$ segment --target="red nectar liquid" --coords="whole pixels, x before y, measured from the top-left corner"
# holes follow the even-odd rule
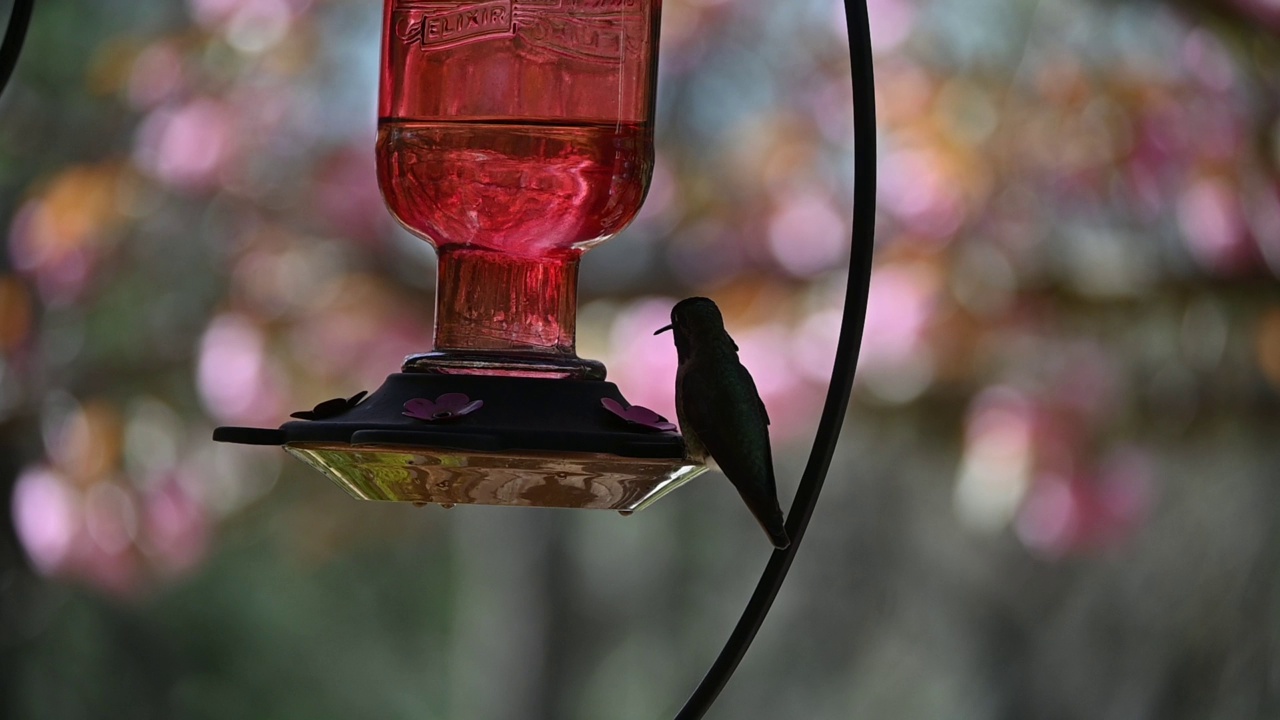
[[[479,122],[422,122],[386,121],[380,125],[378,140],[380,181],[388,206],[401,223],[435,244],[442,251],[455,247],[488,250],[532,258],[574,253],[617,233],[629,223],[640,208],[652,169],[652,140],[647,127],[639,123],[580,123],[574,124]]]

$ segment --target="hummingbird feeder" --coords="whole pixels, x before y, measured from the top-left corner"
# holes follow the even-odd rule
[[[686,458],[685,445],[673,425],[628,404],[600,362],[577,357],[575,339],[577,274],[582,253],[620,232],[638,213],[651,180],[654,156],[654,107],[661,0],[489,0],[484,2],[385,0],[376,151],[379,187],[389,209],[404,227],[433,246],[439,256],[432,351],[412,356],[374,392],[326,401],[275,429],[220,427],[213,439],[244,444],[279,445],[359,498],[389,501],[608,509],[629,513],[644,507],[706,469]]]

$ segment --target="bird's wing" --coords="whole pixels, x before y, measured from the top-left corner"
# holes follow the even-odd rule
[[[768,417],[751,378],[745,368],[739,364],[729,370],[707,376],[705,382],[685,382],[682,392],[682,402],[687,422],[696,429],[699,440],[727,477],[734,481],[747,480],[766,483],[772,490],[773,470],[767,427]]]

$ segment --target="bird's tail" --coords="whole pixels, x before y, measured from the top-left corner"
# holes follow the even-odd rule
[[[765,493],[753,486],[748,485],[742,486],[735,484],[740,496],[753,516],[765,532],[776,549],[786,549],[790,544],[790,539],[785,529],[785,520],[776,496],[776,491],[772,491],[772,476],[769,481],[770,492]]]
[[[776,549],[786,549],[790,544],[790,539],[786,531],[784,518],[780,508],[776,504],[770,513],[758,515],[757,519]]]

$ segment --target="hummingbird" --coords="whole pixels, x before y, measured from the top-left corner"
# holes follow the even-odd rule
[[[775,547],[782,550],[790,544],[778,500],[768,431],[769,419],[752,377],[738,359],[738,347],[726,330],[721,312],[713,301],[704,297],[693,297],[678,302],[671,311],[672,323],[654,332],[673,331],[678,360],[675,388],[677,418],[690,458],[718,467],[734,486]]]

